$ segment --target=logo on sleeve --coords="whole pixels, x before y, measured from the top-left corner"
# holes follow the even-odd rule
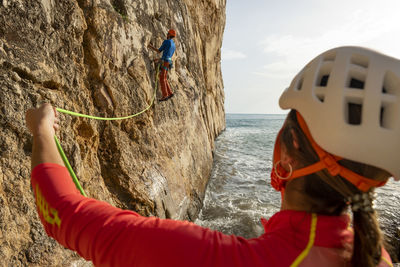
[[[50,224],[55,224],[59,227],[60,227],[61,221],[59,217],[58,216],[58,211],[55,209],[50,207],[48,203],[42,194],[39,188],[38,184],[36,184],[36,203],[38,208],[39,214],[40,215],[42,215],[45,221]]]

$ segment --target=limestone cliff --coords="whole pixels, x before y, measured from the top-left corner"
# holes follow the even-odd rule
[[[199,211],[212,165],[212,154],[215,137],[225,128],[223,85],[220,68],[220,50],[225,22],[225,0],[135,0],[63,0],[1,0],[0,5],[0,100],[0,266],[65,266],[85,264],[77,255],[65,249],[46,236],[37,216],[29,180],[30,172],[31,138],[24,121],[25,110],[47,101],[57,107],[98,116],[115,117],[133,114],[145,108],[151,101],[155,84],[155,70],[150,60],[160,56],[146,48],[149,42],[160,46],[169,28],[174,28],[177,32],[174,66],[168,78],[176,96],[165,102],[156,102],[150,110],[133,119],[110,122],[92,120],[60,114],[62,128],[58,133],[61,143],[88,196],[106,201],[118,207],[135,210],[142,214],[179,219],[194,219]]]

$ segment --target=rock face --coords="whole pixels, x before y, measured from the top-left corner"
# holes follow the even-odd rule
[[[160,56],[146,48],[148,43],[160,46],[169,28],[174,28],[177,32],[174,67],[169,74],[169,82],[176,95],[166,102],[156,102],[149,110],[137,117],[127,120],[109,122],[92,120],[60,114],[62,122],[58,137],[86,193],[91,197],[106,201],[118,207],[134,210],[146,216],[155,215],[163,218],[186,219],[193,220],[199,211],[212,166],[212,155],[215,137],[225,128],[223,83],[220,68],[220,50],[225,22],[225,0],[168,0],[164,1],[146,0],[67,0],[63,1],[45,0],[1,0],[0,5],[0,100],[0,266],[79,266],[88,265],[75,254],[63,248],[46,235],[38,219],[30,185],[30,172],[31,138],[24,121],[25,110],[47,101],[57,107],[82,113],[108,117],[126,116],[142,110],[151,102],[154,94],[156,70],[151,60]]]

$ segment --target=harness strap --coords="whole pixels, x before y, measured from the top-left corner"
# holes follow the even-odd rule
[[[332,176],[336,176],[339,175],[347,180],[355,186],[361,191],[366,192],[372,187],[379,187],[385,185],[387,181],[378,181],[362,176],[339,164],[338,161],[344,158],[342,158],[331,154],[322,149],[315,141],[312,137],[310,132],[303,118],[298,111],[296,113],[298,122],[301,128],[314,149],[318,155],[320,159],[320,161],[314,164],[308,166],[304,168],[294,171],[291,178],[295,178],[314,173],[323,169],[327,169]]]

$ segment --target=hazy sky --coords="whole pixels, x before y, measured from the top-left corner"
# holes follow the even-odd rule
[[[227,113],[286,113],[278,107],[278,100],[281,93],[290,83],[295,74],[309,61],[322,52],[334,47],[346,45],[357,45],[371,48],[400,59],[400,0],[337,0],[333,1],[323,0],[283,0],[279,1],[265,0],[227,0],[226,23],[222,51],[222,70],[225,90],[225,108]]]

